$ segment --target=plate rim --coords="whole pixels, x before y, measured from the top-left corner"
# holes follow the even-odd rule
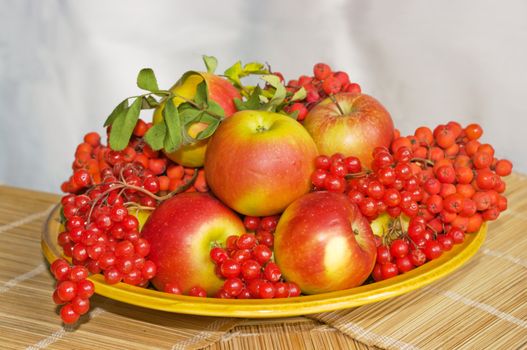
[[[225,317],[254,318],[266,318],[298,316],[344,309],[365,305],[391,298],[422,288],[431,283],[454,272],[467,262],[479,249],[485,240],[487,232],[487,223],[484,223],[478,232],[466,234],[465,242],[454,246],[451,251],[444,252],[442,256],[408,272],[383,281],[368,284],[345,290],[333,292],[289,298],[271,299],[235,299],[201,298],[171,294],[155,290],[129,285],[122,282],[112,285],[105,284],[102,274],[92,275],[88,278],[94,283],[96,294],[126,303],[147,308],[170,312],[195,315]],[[62,256],[56,241],[50,241],[59,233],[60,225],[58,218],[61,204],[57,204],[50,213],[45,221],[41,239],[42,252],[49,263]]]

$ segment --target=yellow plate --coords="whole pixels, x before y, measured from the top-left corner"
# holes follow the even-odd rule
[[[164,311],[198,315],[253,318],[289,317],[354,307],[388,299],[423,287],[451,273],[462,265],[476,253],[484,241],[487,229],[485,223],[478,233],[466,235],[465,242],[459,245],[455,245],[451,251],[443,253],[441,257],[411,271],[387,280],[336,292],[290,298],[261,300],[260,299],[246,300],[203,298],[175,295],[120,283],[113,285],[106,284],[102,275],[94,275],[89,278],[95,285],[96,293],[109,298],[135,305]],[[59,205],[48,218],[43,232],[41,246],[46,259],[51,262],[60,257],[62,250],[57,243],[57,236],[60,232],[59,213]]]

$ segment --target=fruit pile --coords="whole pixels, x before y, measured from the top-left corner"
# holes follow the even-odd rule
[[[503,177],[512,173],[511,161],[495,158],[493,146],[479,142],[483,132],[477,123],[462,127],[455,121],[432,129],[420,126],[413,135],[400,136],[387,110],[374,98],[363,93],[344,71],[333,72],[327,64],[315,64],[312,75],[284,82],[282,75],[259,63],[234,64],[221,76],[214,73],[218,62],[213,57],[204,57],[208,72],[188,71],[170,90],[159,89],[153,70],[143,68],[136,81],[145,94],[124,99],[107,118],[107,146],[98,133],[88,133],[75,152],[72,176],[62,184],[61,219],[64,228],[57,238],[64,255],[50,266],[57,283],[53,298],[65,323],[73,323],[89,310],[89,298],[95,291],[88,274],[102,274],[107,284],[125,283],[173,294],[233,299],[262,298],[283,298],[341,290],[390,278],[409,271],[439,256],[465,240],[465,235],[477,232],[485,221],[495,220],[507,207]],[[243,85],[242,78],[258,75],[264,82],[263,86]],[[138,119],[143,109],[154,109],[152,123]]]

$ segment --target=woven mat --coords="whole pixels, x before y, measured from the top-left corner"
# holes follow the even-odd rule
[[[98,296],[92,297],[92,310],[75,328],[63,327],[50,298],[54,283],[40,251],[40,235],[43,223],[51,208],[58,200],[58,196],[0,186],[0,349],[200,349],[377,349],[450,349],[454,348],[479,349],[485,348],[514,349],[527,348],[527,241],[524,228],[527,223],[527,177],[515,174],[508,178],[509,210],[490,226],[487,240],[483,247],[472,260],[454,274],[423,289],[382,302],[353,309],[294,318],[263,320],[246,320],[182,315],[151,310],[129,305]]]

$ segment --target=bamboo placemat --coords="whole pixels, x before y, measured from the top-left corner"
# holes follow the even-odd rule
[[[44,220],[59,197],[54,195],[0,186],[0,349],[199,349],[358,349],[387,348],[392,349],[485,348],[516,349],[527,348],[527,241],[524,228],[527,223],[527,177],[513,173],[508,180],[509,210],[490,226],[487,241],[479,253],[458,272],[426,288],[386,301],[358,308],[303,317],[268,320],[247,320],[181,315],[140,308],[97,296],[92,299],[92,310],[76,328],[63,327],[50,297],[54,284],[40,251],[40,235]]]

